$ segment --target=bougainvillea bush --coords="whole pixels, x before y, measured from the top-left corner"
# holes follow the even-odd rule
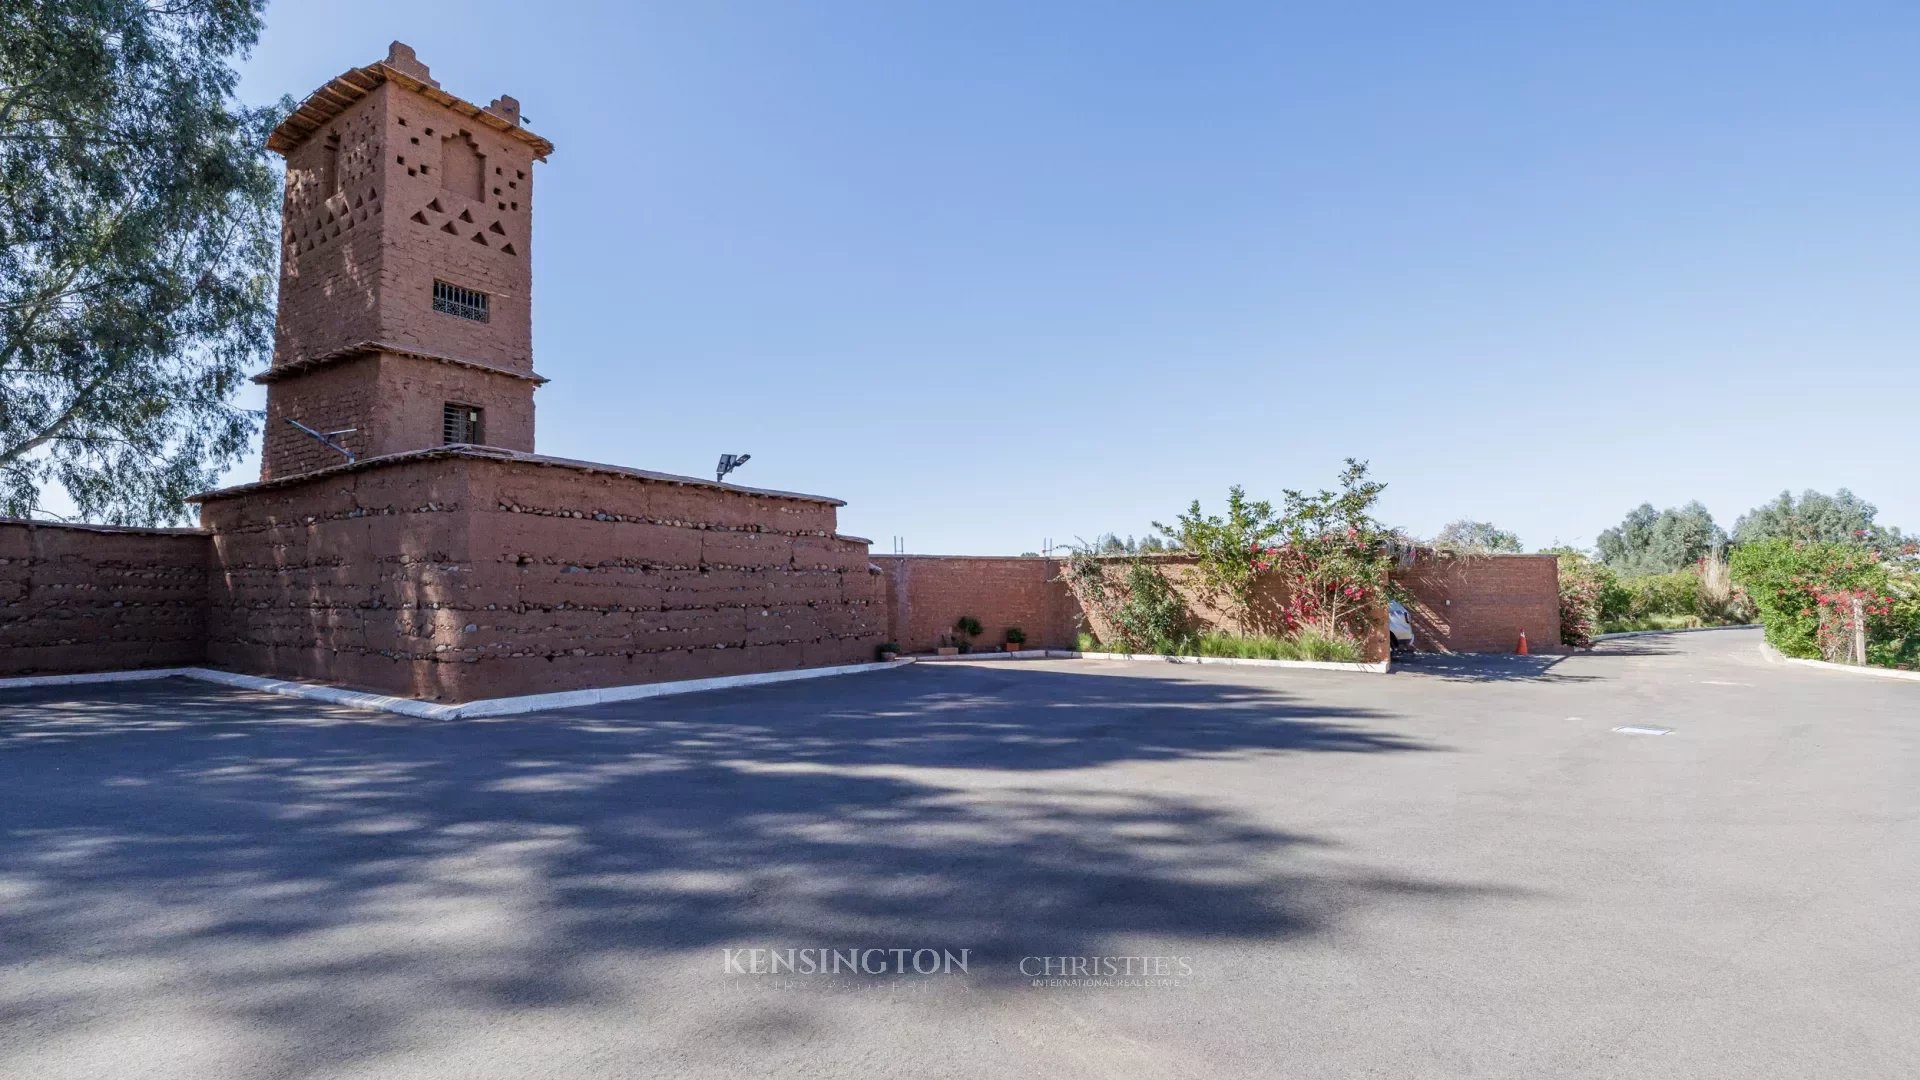
[[[1235,619],[1242,636],[1261,629],[1292,636],[1308,631],[1354,643],[1363,653],[1377,613],[1387,602],[1396,534],[1371,515],[1385,484],[1368,479],[1368,464],[1348,458],[1336,489],[1309,494],[1288,488],[1280,511],[1265,501],[1249,501],[1239,486],[1230,489],[1226,516],[1205,515],[1197,499],[1173,526],[1155,524],[1179,549],[1195,557],[1198,584]],[[1260,595],[1284,595],[1279,611],[1267,612],[1257,608]]]
[[[1734,579],[1744,589],[1757,608],[1769,643],[1789,657],[1855,659],[1853,643],[1856,611],[1864,623],[1867,663],[1885,666],[1920,667],[1920,549],[1910,543],[1895,551],[1883,551],[1861,543],[1805,542],[1776,537],[1736,547],[1730,560]]]
[[[1563,551],[1557,552],[1560,602],[1561,639],[1563,644],[1576,647],[1589,647],[1599,629],[1610,589],[1615,586],[1615,577],[1609,569],[1581,554]]]

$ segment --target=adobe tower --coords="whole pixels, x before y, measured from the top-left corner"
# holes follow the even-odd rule
[[[553,144],[521,127],[518,101],[504,95],[483,108],[443,91],[409,46],[395,41],[384,61],[345,72],[308,97],[271,135],[268,146],[286,158],[279,304],[273,364],[255,380],[268,385],[261,480],[276,480],[365,458],[467,442],[528,452],[534,449],[533,391],[543,380],[532,368],[530,238],[533,163],[548,158]],[[334,435],[338,450],[301,429]]]

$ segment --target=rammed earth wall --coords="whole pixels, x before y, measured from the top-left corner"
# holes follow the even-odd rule
[[[203,659],[206,617],[205,602],[209,538],[196,530],[136,530],[0,521],[0,677],[191,665]]]
[[[1058,580],[1060,562],[1044,558],[869,556],[867,541],[837,534],[837,501],[494,450],[451,447],[214,493],[204,499],[201,530],[140,530],[0,521],[0,675],[58,674],[200,664],[446,702],[863,662],[887,639],[911,651],[930,650],[963,614],[983,621],[982,647],[998,647],[1010,625],[1025,629],[1030,647],[1070,646],[1078,629],[1103,630]],[[1524,630],[1536,650],[1552,650],[1557,634],[1557,582],[1553,557],[1446,558],[1425,554],[1397,576],[1412,594],[1415,625],[1423,648],[1506,651]],[[1192,583],[1190,558],[1153,558],[1204,626],[1232,629]],[[1386,655],[1383,608],[1368,646],[1371,659]]]
[[[932,650],[962,616],[974,616],[984,628],[978,647],[999,649],[1008,626],[1019,626],[1027,635],[1029,647],[1071,648],[1083,629],[1104,641],[1115,641],[1114,631],[1097,612],[1085,611],[1060,578],[1063,561],[1039,556],[1007,557],[880,555],[871,560],[886,573],[886,601],[892,638],[908,652]],[[1194,580],[1194,558],[1182,555],[1155,555],[1143,557],[1158,569],[1183,601],[1198,630],[1235,632],[1240,628]],[[1367,646],[1367,659],[1384,659],[1390,652],[1384,604],[1375,614]],[[1285,597],[1283,589],[1264,587],[1255,601],[1260,618],[1276,618]],[[1131,558],[1118,555],[1103,560],[1114,583],[1124,582]]]
[[[755,492],[521,457],[451,454],[297,479],[207,501],[202,515],[215,547],[207,651],[210,662],[235,670],[317,680],[435,700],[450,701],[861,662],[885,639],[884,583],[866,560],[867,542],[837,535],[833,500]]]

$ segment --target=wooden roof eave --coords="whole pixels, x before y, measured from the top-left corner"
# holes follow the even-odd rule
[[[291,152],[327,123],[377,88],[380,83],[390,81],[531,147],[537,160],[545,160],[555,148],[551,142],[487,110],[382,62],[342,73],[309,95],[268,137],[268,148],[284,155]]]

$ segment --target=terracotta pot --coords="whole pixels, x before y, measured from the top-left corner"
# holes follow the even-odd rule
[[[879,659],[883,662],[890,662],[898,659],[898,653],[894,652],[882,652]]]
[[[1005,651],[1011,653],[1022,651],[1027,647],[1024,643],[1007,642],[1004,646]]]
[[[936,648],[936,654],[940,656],[951,656],[958,655],[959,651],[958,647],[946,646]]]

